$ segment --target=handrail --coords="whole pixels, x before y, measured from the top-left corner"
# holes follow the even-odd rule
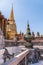
[[[7,62],[6,62],[3,64],[1,65],[15,65],[19,64],[21,60],[25,57],[26,57],[26,56],[29,52],[28,48],[27,50],[26,50],[18,55],[16,56],[12,59]]]

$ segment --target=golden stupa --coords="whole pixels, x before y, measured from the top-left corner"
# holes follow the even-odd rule
[[[10,15],[8,22],[7,29],[7,35],[9,39],[14,39],[15,35],[17,34],[17,30],[15,21],[14,16],[13,7],[12,5],[12,9]]]

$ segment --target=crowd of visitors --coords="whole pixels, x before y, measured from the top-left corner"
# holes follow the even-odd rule
[[[28,61],[31,63],[35,63],[39,61],[41,57],[40,51],[41,50],[37,48],[29,51],[29,56]]]

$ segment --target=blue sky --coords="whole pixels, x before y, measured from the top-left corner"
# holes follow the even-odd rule
[[[26,29],[27,21],[28,19],[29,21],[31,32],[34,31],[36,35],[37,30],[38,32],[39,30],[40,34],[43,34],[43,0],[0,0],[0,10],[4,16],[8,19],[10,15],[10,13],[12,6],[12,2],[13,4],[14,12],[14,16],[16,23],[17,27],[17,31],[20,32],[20,30],[25,33],[26,33]]]

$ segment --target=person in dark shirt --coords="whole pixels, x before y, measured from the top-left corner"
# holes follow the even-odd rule
[[[5,63],[7,58],[10,59],[12,55],[13,58],[14,56],[14,52],[11,56],[11,53],[10,55],[7,49],[5,47],[4,55],[3,53],[4,61]]]

